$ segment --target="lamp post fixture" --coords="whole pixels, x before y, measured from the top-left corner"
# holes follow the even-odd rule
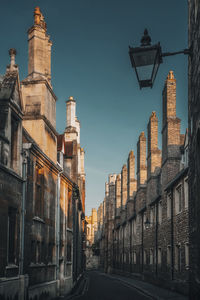
[[[147,216],[145,223],[144,221],[145,229],[149,229],[151,225],[151,223],[148,218]]]
[[[148,33],[147,29],[145,29],[144,34],[141,40],[141,46],[139,47],[130,47],[129,45],[129,54],[132,66],[135,70],[137,79],[139,83],[140,89],[146,87],[150,87],[152,88],[158,71],[159,65],[163,62],[162,58],[166,56],[170,56],[180,54],[190,55],[191,53],[191,49],[185,49],[181,51],[174,52],[170,52],[162,53],[162,51],[159,41],[156,45],[151,45],[151,39]]]

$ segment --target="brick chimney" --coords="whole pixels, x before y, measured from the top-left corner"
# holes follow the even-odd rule
[[[137,187],[137,180],[135,178],[135,157],[133,151],[130,151],[128,158],[127,164],[128,168],[127,173],[128,171],[127,185],[128,195],[128,200],[133,200],[133,193],[136,191]]]
[[[121,204],[121,174],[118,174],[116,178],[115,189],[115,208],[116,216],[118,217],[120,216]]]
[[[163,117],[162,140],[162,166],[166,165],[165,175],[163,179],[164,180],[163,184],[164,184],[171,180],[174,175],[179,171],[180,157],[180,119],[176,117],[176,80],[173,71],[170,71],[165,82],[163,93]]]
[[[147,127],[148,133],[148,146],[147,165],[147,178],[149,179],[151,175],[155,171],[156,167],[161,167],[161,150],[158,149],[158,119],[156,115],[156,112],[153,111],[149,119],[149,122]]]
[[[144,132],[142,132],[139,137],[139,139],[137,145],[137,188],[141,187],[139,186],[143,184],[144,184],[147,178],[146,158],[146,138]]]
[[[121,175],[121,208],[124,209],[127,201],[127,166],[124,164],[122,168]]]

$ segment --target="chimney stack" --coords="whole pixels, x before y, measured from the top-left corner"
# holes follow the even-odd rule
[[[156,112],[153,111],[149,119],[149,122],[147,127],[148,133],[148,147],[147,166],[147,178],[149,179],[151,175],[155,171],[156,167],[161,167],[161,152],[158,148],[158,119],[156,115]]]
[[[121,208],[124,209],[127,201],[127,166],[124,164],[122,168],[121,175]]]
[[[128,200],[133,200],[133,193],[136,191],[137,187],[137,182],[135,178],[135,157],[133,151],[130,151],[127,163],[128,167],[128,175],[127,184],[128,196]]]
[[[142,132],[139,137],[139,139],[137,145],[137,189],[138,187],[139,189],[140,185],[145,184],[145,182],[147,178],[146,158],[146,138],[144,132]]]

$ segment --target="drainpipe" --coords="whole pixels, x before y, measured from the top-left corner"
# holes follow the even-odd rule
[[[63,172],[63,170],[58,173],[57,184],[57,198],[56,205],[57,203],[56,210],[56,280],[60,279],[59,278],[59,261],[60,243],[60,176]]]
[[[173,187],[171,190],[171,278],[173,281],[174,277],[174,223],[173,216],[174,218],[173,209],[173,201],[174,203],[173,197],[174,199],[173,194]]]
[[[22,199],[21,212],[20,221],[21,229],[20,248],[20,259],[19,274],[22,275],[24,274],[24,241],[25,215],[25,209],[26,195],[27,177],[27,167],[28,149],[29,149],[31,145],[27,144],[27,145],[26,149],[23,149],[22,156],[23,161],[22,164],[22,177],[23,181],[22,186]]]
[[[156,203],[156,225],[155,232],[156,230],[155,234],[156,232],[155,236],[156,250],[156,271],[155,269],[156,273],[156,278],[158,274],[158,203]]]
[[[141,269],[142,272],[142,276],[144,276],[143,272],[144,268],[144,212],[142,212],[142,248],[141,246],[142,250],[142,271]]]

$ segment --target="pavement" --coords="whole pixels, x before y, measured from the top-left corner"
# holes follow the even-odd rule
[[[107,274],[102,272],[96,271],[89,271],[85,273],[85,274],[79,287],[74,294],[61,299],[68,300],[106,300],[147,300],[151,299],[158,300],[185,300],[189,299],[189,298],[177,293],[159,287],[146,282],[131,278],[124,277],[119,275],[111,274]]]

